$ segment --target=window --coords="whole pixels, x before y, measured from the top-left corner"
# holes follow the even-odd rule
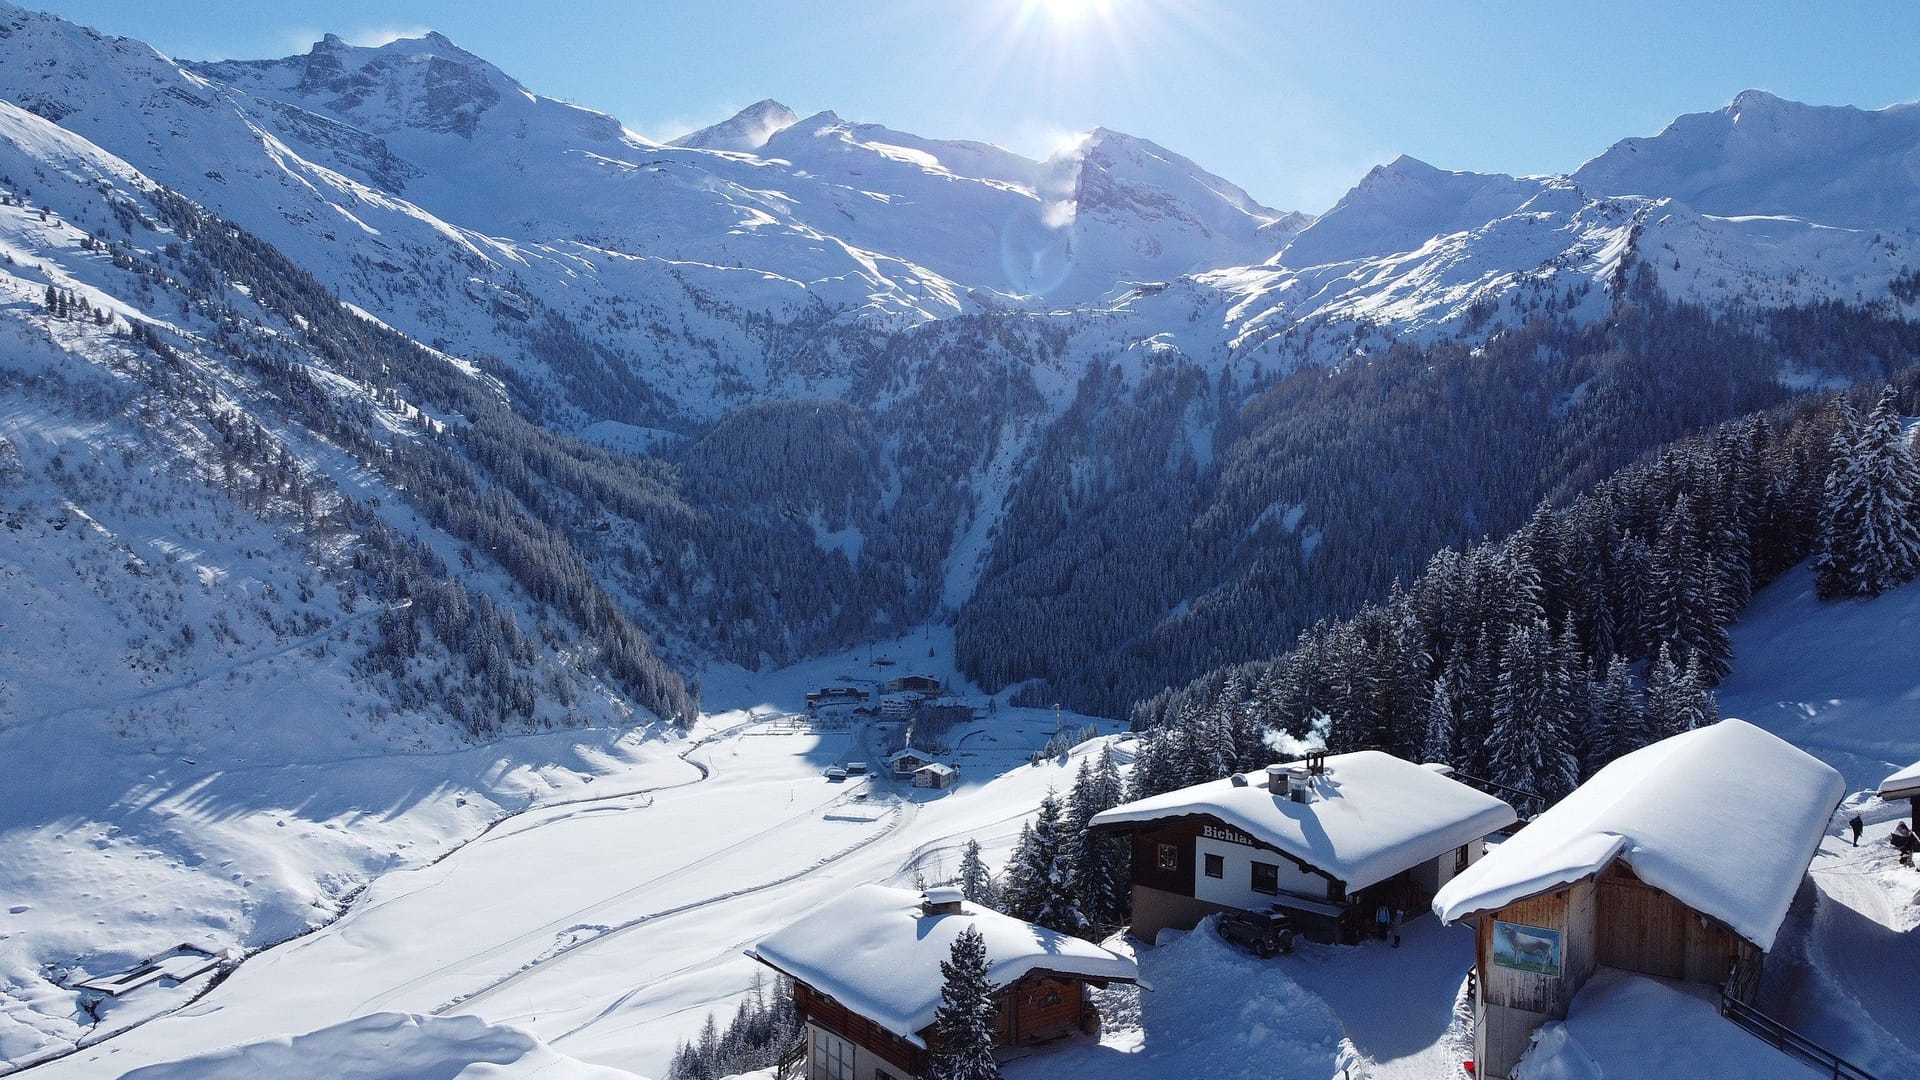
[[[1278,865],[1255,861],[1251,865],[1251,887],[1254,891],[1267,894],[1278,894]]]
[[[1158,847],[1158,866],[1161,871],[1173,871],[1178,870],[1179,866],[1178,848],[1172,844],[1160,843]]]
[[[807,1080],[854,1080],[854,1049],[851,1042],[816,1027],[811,1029],[812,1034],[807,1063]]]
[[[1459,847],[1456,851],[1453,871],[1456,875],[1465,870],[1470,862],[1470,843]]]
[[[1224,878],[1224,859],[1222,855],[1216,854],[1205,854],[1204,872],[1207,877],[1219,879]]]

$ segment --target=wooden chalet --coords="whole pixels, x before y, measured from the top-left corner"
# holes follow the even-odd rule
[[[957,776],[957,770],[951,766],[940,762],[933,762],[916,769],[912,775],[914,787],[943,790],[951,787]]]
[[[888,693],[899,692],[906,692],[930,695],[941,694],[944,685],[938,678],[922,675],[907,675],[888,680],[884,688]]]
[[[1889,802],[1908,798],[1911,802],[1911,829],[1920,830],[1920,762],[1916,762],[1887,777],[1879,786],[1877,793],[1880,799]]]
[[[1149,941],[1163,928],[1190,929],[1208,915],[1230,909],[1287,911],[1301,935],[1320,941],[1357,941],[1380,904],[1421,911],[1435,891],[1484,852],[1484,837],[1517,820],[1510,805],[1456,781],[1442,771],[1372,750],[1270,766],[1262,773],[1239,775],[1124,804],[1094,816],[1089,825],[1096,830],[1130,835],[1132,846],[1132,933]]]
[[[931,753],[908,746],[888,756],[886,760],[892,776],[897,779],[910,780],[917,771],[937,761]]]
[[[1528,1048],[1534,1030],[1549,1019],[1564,1019],[1573,998],[1599,966],[1716,986],[1731,998],[1750,1005],[1758,987],[1762,963],[1845,788],[1840,774],[1783,741],[1740,720],[1728,720],[1644,747],[1615,761],[1440,890],[1432,905],[1445,922],[1473,921],[1477,934],[1474,1057],[1480,1077],[1507,1078]]]
[[[1087,987],[1139,980],[1134,962],[1082,941],[964,901],[958,889],[934,889],[922,894],[869,884],[857,888],[757,943],[747,954],[792,978],[797,1010],[805,1026],[806,1057],[802,1075],[809,1080],[905,1080],[925,1076],[943,980],[939,964],[950,957],[953,940],[968,926],[979,930],[986,942],[990,979],[996,987],[995,1042],[1004,1047],[1026,1046],[1097,1028],[1098,1016],[1087,997]]]

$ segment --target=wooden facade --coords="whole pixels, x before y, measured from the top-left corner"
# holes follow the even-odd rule
[[[1098,1019],[1087,1000],[1086,986],[1105,983],[1074,976],[1036,970],[995,994],[996,1015],[994,1025],[997,1046],[1032,1045],[1094,1028]],[[797,979],[794,984],[796,1010],[804,1023],[819,1027],[845,1040],[897,1072],[901,1080],[925,1075],[929,1051],[899,1036]],[[931,1027],[917,1033],[929,1046],[934,1039]],[[871,1070],[858,1076],[858,1080],[874,1080]],[[809,1068],[806,1075],[811,1076],[818,1070]]]
[[[1520,900],[1477,917],[1475,1058],[1482,1077],[1505,1079],[1527,1049],[1534,1030],[1549,1019],[1565,1019],[1572,998],[1601,964],[1624,971],[1732,987],[1732,992],[1750,1004],[1762,957],[1760,949],[1716,920],[1690,908],[1671,895],[1640,880],[1626,864],[1616,859],[1597,875]],[[1496,933],[1544,945],[1558,935],[1557,971],[1526,970],[1496,955]]]

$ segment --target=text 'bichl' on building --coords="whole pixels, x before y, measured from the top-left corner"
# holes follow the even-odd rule
[[[1762,964],[1845,790],[1837,771],[1765,731],[1735,718],[1665,739],[1616,759],[1441,890],[1432,905],[1444,922],[1474,921],[1477,937],[1474,1055],[1481,1077],[1506,1078],[1527,1050],[1534,1030],[1550,1019],[1565,1019],[1574,996],[1599,967],[1719,986],[1727,996],[1750,1006],[1758,988]]]
[[[806,1080],[907,1080],[925,1075],[934,1018],[942,1000],[942,962],[950,959],[953,941],[970,926],[985,939],[989,980],[996,988],[995,1042],[1001,1047],[1023,1046],[1097,1028],[1098,1020],[1086,988],[1139,981],[1136,963],[1078,938],[1049,930],[963,900],[958,889],[938,888],[921,893],[865,884],[756,943],[747,953],[793,979],[796,1009],[806,1028]]]
[[[1330,756],[1320,755],[1123,804],[1092,817],[1090,827],[1132,836],[1132,934],[1150,942],[1162,928],[1191,929],[1209,914],[1230,909],[1287,911],[1302,935],[1321,941],[1358,940],[1379,905],[1422,911],[1436,890],[1480,856],[1486,835],[1513,824],[1517,814],[1507,803],[1452,779],[1443,767],[1417,765],[1382,752],[1364,751]]]

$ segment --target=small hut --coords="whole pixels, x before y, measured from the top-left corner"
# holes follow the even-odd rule
[[[1541,1023],[1566,1017],[1573,997],[1599,966],[1712,985],[1751,1005],[1765,957],[1844,792],[1844,781],[1832,768],[1757,727],[1731,719],[1663,740],[1617,759],[1440,890],[1432,905],[1444,922],[1473,921],[1477,932],[1475,1054],[1480,1077],[1508,1078]]]
[[[796,1008],[805,1026],[807,1060],[802,1076],[827,1080],[904,1080],[924,1076],[943,982],[940,964],[950,958],[953,941],[970,926],[985,939],[990,980],[996,988],[993,1026],[997,1047],[1023,1046],[1097,1028],[1098,1017],[1086,989],[1139,981],[1135,963],[1081,940],[964,901],[958,888],[931,889],[924,894],[867,884],[841,896],[757,943],[747,954],[793,979]]]

